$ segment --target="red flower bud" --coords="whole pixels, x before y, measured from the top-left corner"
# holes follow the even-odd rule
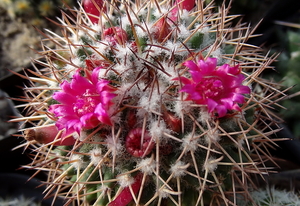
[[[165,41],[164,40],[166,37],[170,38],[171,35],[170,34],[172,30],[170,25],[167,23],[166,18],[167,17],[161,17],[153,26],[153,27],[155,30],[153,34],[154,38],[159,42]]]
[[[195,6],[195,0],[176,0],[175,7],[171,10],[170,14],[171,14],[169,18],[174,21],[178,20],[177,19],[178,14],[179,10],[180,8],[180,10],[184,10],[191,11]]]
[[[38,128],[34,128],[25,130],[24,135],[26,140],[29,141],[35,140],[37,142],[42,144],[46,144],[50,143],[54,141],[54,145],[57,146],[63,146],[74,145],[75,141],[76,141],[72,135],[68,135],[64,132],[63,132],[59,134],[59,131],[55,125],[49,125],[51,126],[47,126]]]
[[[164,119],[169,128],[178,133],[181,132],[181,126],[182,128],[181,119],[176,117],[175,116],[175,115],[167,111],[164,111],[163,115],[163,119]]]
[[[99,18],[96,18],[99,17],[101,12],[101,11],[106,12],[106,8],[104,6],[103,0],[83,0],[83,7],[86,13],[89,14],[88,16],[92,23],[98,23]],[[94,16],[98,16],[96,17]]]
[[[91,71],[95,69],[97,67],[108,68],[110,65],[111,64],[107,61],[103,60],[93,60],[87,59],[89,60],[85,60],[86,64],[87,70]]]
[[[111,27],[105,30],[104,30],[102,39],[105,40],[111,43],[112,43],[112,45],[118,44],[123,45],[126,43],[127,39],[127,35],[126,31],[119,27]]]
[[[135,180],[133,184],[128,187],[125,187],[117,197],[117,198],[108,204],[108,206],[125,206],[129,204],[132,200],[133,199],[132,194],[130,190],[130,187],[131,187],[134,194],[136,195],[140,189],[142,182],[143,177],[143,173],[139,173],[135,176],[134,180]]]
[[[178,6],[181,10],[185,10],[190,11],[195,7],[195,0],[176,0],[176,4],[178,4]]]
[[[142,133],[143,129],[141,128],[137,128],[130,130],[127,136],[126,137],[125,144],[127,152],[131,154],[132,156],[137,157],[143,157],[149,154],[153,148],[155,144],[151,139],[149,132],[145,131],[142,141]]]

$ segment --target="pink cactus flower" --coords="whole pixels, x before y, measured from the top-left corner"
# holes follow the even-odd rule
[[[107,41],[111,43],[114,45],[118,44],[123,45],[126,43],[127,39],[127,35],[126,31],[119,27],[111,27],[109,28],[104,30],[102,38]]]
[[[51,105],[49,111],[53,113],[58,119],[56,125],[58,128],[60,130],[65,128],[67,133],[75,132],[80,133],[81,129],[90,129],[95,127],[101,123],[109,125],[112,125],[108,112],[109,108],[112,104],[111,100],[117,95],[112,92],[116,90],[109,85],[109,81],[98,78],[98,74],[101,67],[98,67],[93,70],[92,74],[87,75],[87,77],[80,76],[80,70],[77,70],[72,79],[71,82],[64,81],[60,86],[61,86],[62,91],[54,93],[53,98],[62,104],[57,104]]]
[[[104,6],[103,0],[83,0],[83,7],[85,11],[88,15],[88,16],[92,23],[97,24],[99,19],[98,17],[100,16],[101,12],[106,12],[106,8]]]
[[[227,114],[228,110],[235,110],[240,111],[239,102],[240,104],[244,103],[244,94],[249,94],[251,89],[247,86],[242,85],[242,83],[245,78],[241,73],[241,71],[238,65],[232,67],[227,64],[217,67],[217,59],[213,58],[207,58],[207,60],[199,60],[197,64],[193,61],[187,61],[182,64],[189,68],[189,73],[191,74],[191,78],[181,77],[175,79],[180,80],[183,85],[181,92],[186,92],[188,95],[186,100],[191,100],[198,104],[207,106],[209,112],[213,114],[217,113],[219,117],[223,117]]]
[[[195,0],[176,0],[175,7],[171,10],[169,18],[173,21],[177,21],[177,17],[178,17],[179,10],[184,10],[191,11],[195,6]]]

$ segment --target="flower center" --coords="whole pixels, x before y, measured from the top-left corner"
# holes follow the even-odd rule
[[[77,100],[75,104],[74,105],[73,109],[75,113],[79,116],[82,116],[88,113],[92,113],[94,112],[96,107],[99,102],[99,101],[96,94],[91,92],[92,91],[87,90],[83,95],[79,95],[77,96]]]
[[[200,93],[202,93],[204,98],[212,98],[217,97],[223,94],[224,90],[224,87],[222,81],[216,77],[208,77],[210,78],[206,78],[199,82],[197,86],[197,91]]]

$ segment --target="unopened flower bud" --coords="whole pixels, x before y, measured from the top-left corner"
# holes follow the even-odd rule
[[[175,7],[171,10],[169,18],[174,21],[176,21],[178,16],[179,10],[184,10],[191,11],[195,6],[195,0],[176,0]]]
[[[110,64],[109,62],[105,60],[101,60],[95,59],[96,60],[87,59],[86,61],[85,59],[86,66],[89,71],[91,71],[97,67],[107,68],[111,65]]]
[[[119,27],[111,27],[109,28],[104,30],[102,39],[105,40],[111,43],[114,45],[118,44],[123,45],[126,43],[127,39],[127,35],[126,31]]]
[[[96,18],[100,16],[101,12],[106,12],[106,7],[105,9],[103,0],[83,0],[83,6],[85,11],[88,15],[88,16],[92,23],[94,23],[94,24],[98,23],[99,18]]]
[[[159,42],[163,42],[165,38],[170,38],[171,35],[170,34],[172,30],[170,25],[168,23],[166,19],[166,17],[161,17],[153,26],[154,31],[153,34],[154,38]]]
[[[143,157],[149,154],[152,150],[155,144],[152,140],[151,136],[150,136],[149,132],[145,131],[143,136],[143,133],[142,135],[143,129],[141,128],[136,128],[131,130],[130,130],[127,136],[126,137],[125,144],[127,152],[131,154],[132,156],[137,157]]]
[[[143,173],[138,173],[134,178],[134,182],[129,186],[124,188],[117,197],[117,198],[108,204],[108,206],[125,206],[129,204],[132,200],[133,199],[132,192],[136,195],[140,189],[142,182],[143,177]],[[131,186],[131,190],[130,188]]]
[[[168,111],[164,111],[163,116],[164,119],[169,128],[178,133],[181,132],[181,126],[182,128],[181,119],[176,117],[175,116],[175,115]]]
[[[55,125],[49,125],[51,126],[47,126],[38,128],[33,128],[25,130],[24,135],[24,136],[27,141],[31,141],[34,140],[39,143],[43,144],[47,144],[53,142],[55,146],[63,146],[74,145],[75,141],[76,141],[72,135],[67,135],[63,132],[59,132],[59,131]]]

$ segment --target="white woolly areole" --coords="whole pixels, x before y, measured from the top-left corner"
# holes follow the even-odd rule
[[[207,109],[207,107],[203,107],[200,109],[199,116],[197,119],[197,121],[199,121],[203,124],[207,124],[208,121],[209,123],[212,119],[211,113],[210,115]]]
[[[52,73],[51,76],[49,78],[53,79],[55,81],[47,80],[46,79],[47,84],[50,88],[54,88],[59,87],[59,82],[57,82],[56,78]]]
[[[70,160],[71,164],[74,168],[79,169],[83,168],[85,164],[80,155],[76,154],[73,154],[70,158]]]
[[[98,78],[100,79],[104,79],[108,77],[112,72],[113,71],[108,71],[105,69],[100,69],[98,74]]]
[[[172,56],[173,52],[174,53],[178,55],[182,55],[183,56],[188,54],[188,51],[185,49],[180,49],[179,51],[178,47],[179,49],[181,45],[182,47],[182,43],[180,42],[175,42],[175,43],[171,41],[167,41],[165,45],[164,46],[169,49],[167,50],[165,50],[165,51],[168,56]]]
[[[63,68],[65,69],[65,73],[69,75],[70,78],[74,75],[76,70],[78,69],[72,65],[68,64]],[[71,60],[72,64],[73,64],[79,67],[83,67],[85,65],[82,65],[82,61],[78,58],[74,58]]]
[[[198,32],[203,34],[203,42],[196,46],[199,47],[201,49],[202,49],[214,43],[215,39],[210,37],[209,30],[210,32],[210,28],[209,26],[201,25],[196,25],[196,28],[199,28],[198,30]],[[207,48],[205,51],[209,51]],[[200,28],[198,27],[202,27]]]
[[[175,101],[174,109],[174,113],[175,112],[177,116],[181,117],[182,115],[182,113],[188,113],[191,109],[191,103],[193,102],[189,101],[185,101],[179,100],[180,101]]]
[[[169,131],[166,127],[166,125],[164,121],[155,121],[151,123],[149,128],[149,132],[153,139],[155,141],[157,138],[160,139],[163,137],[164,132],[168,132]]]
[[[159,106],[160,104],[161,98],[161,94],[160,94],[155,90],[154,89],[150,97],[149,95],[150,93],[150,91],[145,93],[140,99],[139,104],[140,108],[141,107],[147,111],[149,112],[154,111],[158,111]]]
[[[194,152],[198,147],[197,143],[198,145],[199,138],[197,137],[198,135],[191,133],[190,133],[186,135],[185,136],[182,140],[183,141],[182,144],[182,148],[186,149],[185,150],[185,152],[190,152],[188,151]]]
[[[117,71],[117,72],[122,74],[121,78],[122,78],[124,82],[125,79],[132,78],[134,77],[133,72],[130,71],[130,66],[132,65],[127,66],[129,65],[124,64],[124,61],[123,61],[119,63],[114,66],[114,70]]]
[[[140,28],[142,27],[136,26],[135,29],[136,33],[139,38],[146,37],[149,35],[147,31],[147,30]],[[148,25],[147,23],[147,27],[149,26],[153,26],[152,25]]]
[[[123,174],[125,175],[121,175],[117,177],[119,185],[124,188],[127,187],[128,187],[132,184],[134,183],[134,178],[127,174]]]
[[[131,46],[131,45],[127,43],[125,46],[117,44],[116,47],[116,48],[118,51],[116,54],[116,59],[117,57],[120,61],[124,60],[123,61],[127,58],[128,60],[128,55],[132,55],[133,53]],[[130,62],[129,59],[128,62]]]
[[[175,177],[180,177],[185,175],[188,167],[190,165],[183,163],[185,162],[179,161],[177,162],[171,166],[170,171],[173,175]]]
[[[153,56],[153,57],[163,55],[161,54],[166,53],[166,50],[161,48],[162,47],[159,47],[151,45],[147,45],[145,49],[145,51],[149,51],[150,55]],[[156,28],[152,28],[150,31],[151,33],[155,32],[158,28],[154,27]],[[153,44],[156,45],[161,45],[157,42],[155,40]]]
[[[112,155],[118,155],[123,153],[123,149],[124,149],[122,145],[119,141],[118,138],[108,137],[107,137],[106,141],[106,145],[109,150],[111,150]]]
[[[118,96],[124,96],[122,95],[126,94],[125,97],[133,97],[138,98],[140,97],[142,93],[139,88],[138,88],[136,84],[132,85],[132,83],[123,83],[118,89],[115,93],[120,95]]]
[[[102,26],[97,24],[93,24],[92,26],[91,24],[91,29],[93,30],[95,30],[91,33],[95,35],[96,34],[97,35],[102,31],[103,27]]]
[[[185,39],[189,37],[191,33],[187,28],[185,25],[181,24],[177,27],[179,28],[178,37],[184,39]]]
[[[191,19],[190,14],[190,12],[185,9],[181,12],[180,18],[184,21],[189,21]]]
[[[208,50],[209,51],[211,51],[210,54],[211,57],[217,58],[217,62],[220,64],[223,64],[224,63],[223,60],[222,56],[223,52],[221,48],[220,47],[216,48],[215,45],[213,45],[209,47]]]
[[[108,53],[109,49],[109,42],[102,40],[100,42],[96,42],[94,46],[95,50],[97,50],[97,52],[94,52],[93,50],[93,57],[94,57],[101,60],[104,59],[103,56],[102,56],[98,54],[106,55]]]
[[[168,197],[170,193],[167,191],[169,191],[166,187],[166,186],[161,187],[163,188],[159,188],[159,190],[157,192],[160,198],[167,198]]]
[[[95,35],[98,35],[101,30],[101,27],[96,24],[93,24],[91,27],[91,29],[87,29],[81,30],[78,31],[78,37],[81,37],[92,38],[97,36]],[[83,42],[81,38],[79,40],[79,41],[81,44],[85,44],[85,42]]]
[[[219,131],[214,129],[210,129],[212,130],[207,130],[207,132],[205,136],[205,141],[208,143],[212,143],[220,141]]]
[[[162,7],[161,6],[159,11],[158,9],[153,10],[152,15],[156,17],[157,19],[163,16],[163,14],[165,14],[169,13],[167,9],[168,8]]]
[[[169,62],[164,61],[159,63],[161,64],[164,71],[164,72],[157,70],[159,79],[160,79],[162,83],[166,86],[171,85],[169,84],[175,81],[173,79],[178,76],[177,72],[176,71],[175,65],[173,63],[169,64],[171,63]]]
[[[218,161],[214,158],[211,157],[207,159],[207,162],[206,160],[203,166],[203,170],[205,170],[211,172],[212,172],[217,169],[218,163],[217,165]]]
[[[140,22],[136,19],[136,15],[130,15],[130,19],[129,18],[127,15],[125,15],[121,17],[120,22],[120,26],[122,26],[122,28],[126,28],[127,26],[131,26],[131,24],[130,20],[131,18],[132,23],[135,24],[139,23]]]
[[[79,136],[77,132],[75,132],[72,134],[75,139],[79,139],[81,141],[87,140],[86,139],[88,136],[89,135],[85,132],[87,131],[81,130]]]
[[[142,160],[137,164],[137,168],[141,168],[139,169],[144,173],[148,175],[150,175],[154,172],[152,171],[155,171],[156,166],[156,162],[151,158],[147,158]]]
[[[90,158],[92,164],[93,162],[94,166],[97,166],[102,160],[103,159],[102,152],[101,148],[96,148],[92,150],[88,153],[90,153]]]
[[[199,32],[204,34],[208,34],[210,30],[209,26],[201,25],[196,24],[196,26],[195,26],[198,30]],[[202,28],[199,28],[200,27]]]

